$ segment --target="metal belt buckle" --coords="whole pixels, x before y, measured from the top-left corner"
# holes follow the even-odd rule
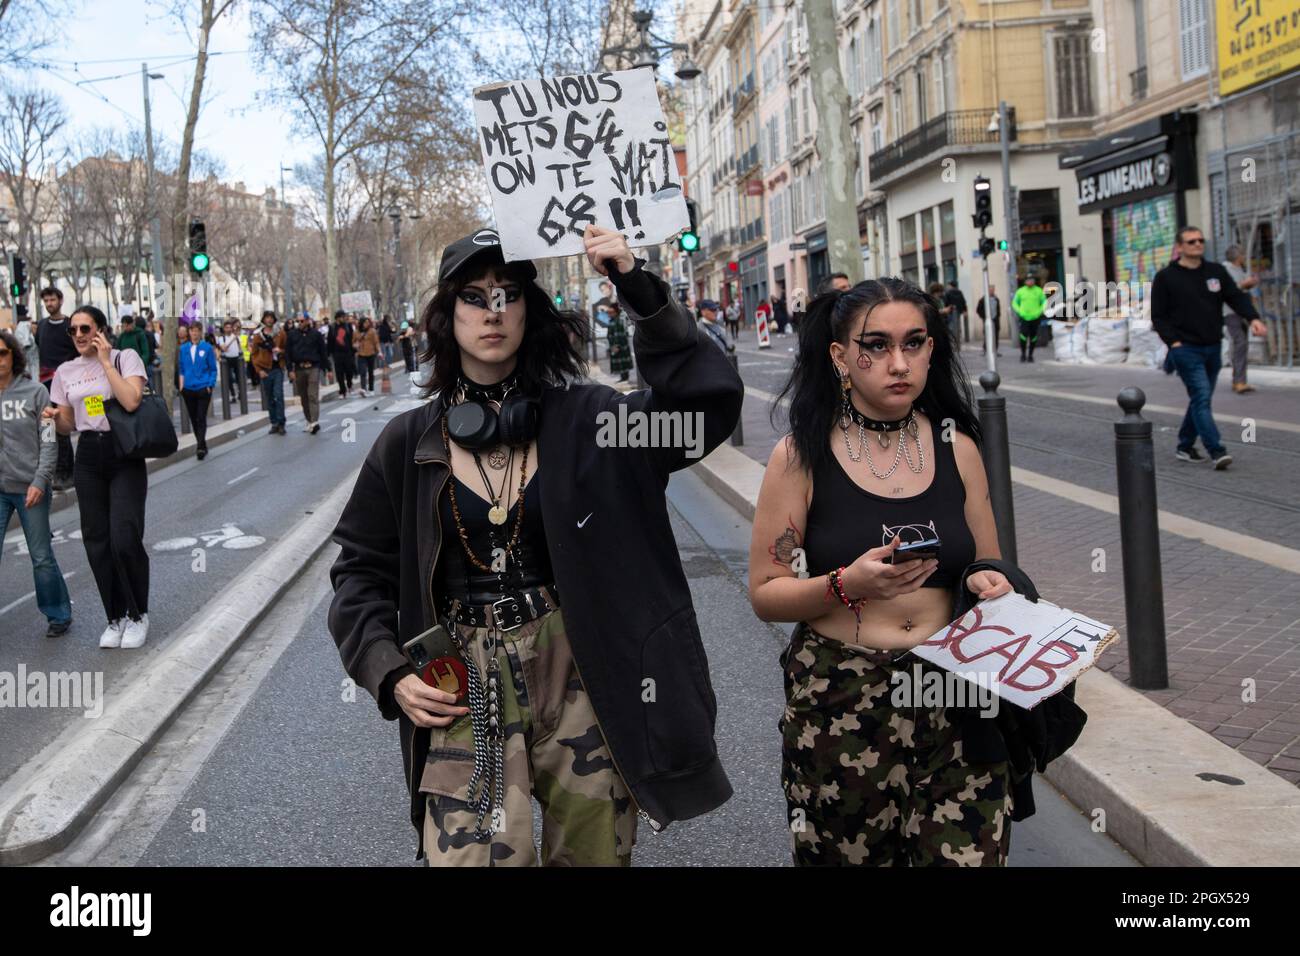
[[[514,630],[525,623],[518,599],[511,597],[505,597],[491,604],[491,611],[493,620],[499,630],[506,631]],[[507,603],[513,605],[512,610],[515,622],[509,624],[504,623],[500,606]]]

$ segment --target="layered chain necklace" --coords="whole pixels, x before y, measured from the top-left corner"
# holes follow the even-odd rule
[[[865,455],[871,475],[880,480],[886,480],[895,472],[901,461],[906,460],[909,470],[915,474],[921,474],[925,467],[924,449],[919,437],[919,426],[913,409],[904,418],[893,421],[878,421],[867,418],[847,400],[842,409],[839,423],[844,439],[848,456],[854,462],[860,462]],[[868,430],[876,432],[880,447],[885,450],[890,446],[889,433],[898,432],[895,456],[892,465],[883,472],[878,469],[872,457],[870,443],[866,436]],[[851,426],[855,421],[858,427],[858,449],[855,455],[849,436]],[[915,463],[908,448],[909,441],[915,445],[917,456]]]

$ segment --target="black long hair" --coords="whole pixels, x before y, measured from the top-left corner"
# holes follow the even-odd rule
[[[455,387],[461,375],[460,350],[454,335],[454,311],[457,292],[490,270],[519,284],[523,291],[526,309],[523,339],[516,355],[516,373],[521,390],[526,394],[537,395],[547,386],[557,386],[584,378],[588,364],[581,349],[590,331],[577,312],[558,309],[547,293],[537,284],[525,262],[505,263],[498,248],[486,251],[476,258],[473,268],[467,268],[439,283],[433,297],[421,313],[420,324],[426,335],[427,344],[418,359],[431,364],[432,372],[424,391],[425,398]]]
[[[780,431],[783,400],[790,399],[784,417],[792,434],[798,463],[810,473],[831,462],[830,434],[839,416],[843,391],[828,350],[833,341],[848,346],[853,327],[860,325],[875,307],[888,302],[913,303],[924,316],[927,332],[934,342],[926,385],[913,407],[936,423],[952,418],[956,428],[980,444],[981,434],[971,390],[936,300],[914,285],[895,276],[862,282],[845,292],[828,292],[812,300],[800,332],[799,350],[790,376],[771,411],[771,423]]]
[[[9,349],[11,358],[11,377],[16,380],[23,375],[27,367],[26,355],[13,334],[7,330],[0,329],[0,341]]]

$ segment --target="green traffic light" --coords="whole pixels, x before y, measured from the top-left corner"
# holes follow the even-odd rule
[[[1006,240],[999,240],[998,247],[999,251],[1008,251],[1009,247],[1009,242]]]
[[[206,271],[209,267],[210,261],[208,255],[204,253],[194,253],[191,258],[191,263],[192,269],[196,272],[201,272]]]
[[[22,288],[16,283],[10,285],[10,293],[11,297],[16,299],[22,297]]]
[[[679,238],[679,246],[682,251],[691,252],[698,250],[700,242],[698,235],[692,232],[683,232]]]

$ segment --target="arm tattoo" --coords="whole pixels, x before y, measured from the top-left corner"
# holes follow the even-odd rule
[[[794,521],[790,519],[786,529],[775,539],[773,546],[768,549],[774,564],[785,567],[790,567],[794,559],[794,553],[795,548],[802,546],[802,536],[794,526]]]

